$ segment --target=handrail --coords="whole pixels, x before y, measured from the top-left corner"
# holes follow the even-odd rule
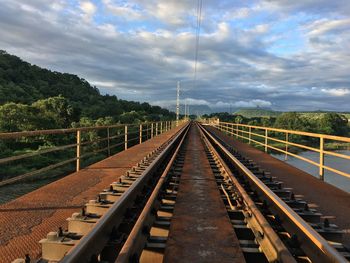
[[[258,178],[218,141],[218,140],[211,135],[208,131],[204,130],[207,135],[225,154],[240,170],[245,176],[251,180],[258,189],[283,213],[294,226],[302,236],[300,236],[301,239],[310,241],[314,245],[309,248],[316,252],[314,254],[318,258],[323,259],[322,263],[323,262],[346,262],[346,259],[333,247],[318,233],[290,207],[284,202],[270,189]]]
[[[266,152],[271,149],[285,154],[285,159],[289,156],[295,157],[318,167],[319,169],[319,178],[324,181],[324,171],[327,170],[348,178],[350,178],[350,174],[346,172],[336,169],[324,163],[325,156],[329,155],[345,159],[350,160],[350,156],[345,154],[333,152],[325,149],[325,140],[327,140],[350,143],[350,137],[345,137],[323,134],[291,130],[268,127],[225,122],[218,121],[212,124],[210,124],[218,128],[222,131],[242,139],[248,140],[249,144],[254,143],[263,146]],[[317,148],[289,141],[289,137],[292,135],[296,135],[307,136],[319,140],[319,147]],[[288,146],[292,146],[316,152],[319,154],[319,162],[315,161],[290,152]],[[285,144],[285,149],[280,149],[268,143],[272,141]],[[269,132],[284,134],[285,140],[269,136]],[[264,139],[264,142],[258,141],[256,137]],[[257,131],[255,133],[251,130]],[[259,130],[262,134],[258,133]]]
[[[28,137],[41,135],[45,135],[60,134],[77,132],[78,130],[83,131],[99,130],[103,129],[112,128],[119,128],[127,126],[131,127],[133,126],[137,127],[139,125],[146,125],[151,123],[155,124],[160,123],[171,122],[175,122],[173,121],[159,121],[157,122],[146,122],[139,124],[118,124],[114,125],[94,126],[83,127],[71,128],[59,129],[37,130],[28,131],[12,132],[0,132],[0,139],[7,139],[24,137]]]
[[[0,159],[0,165],[8,164],[15,161],[18,161],[41,155],[75,148],[76,157],[67,161],[61,160],[56,164],[51,164],[33,171],[26,172],[26,173],[2,180],[2,182],[0,177],[0,186],[13,183],[27,177],[51,170],[60,166],[76,161],[76,171],[81,170],[81,163],[82,159],[97,153],[105,151],[110,155],[111,149],[124,144],[124,148],[126,151],[132,141],[132,145],[142,142],[169,130],[175,127],[175,121],[166,121],[162,122],[149,122],[138,124],[121,124],[105,126],[83,127],[64,129],[39,130],[8,133],[0,133],[0,140],[6,140],[24,138],[43,135],[66,134],[75,133],[75,143],[70,142],[68,145],[58,145],[40,150],[36,150],[28,153],[17,155],[8,156]],[[106,137],[99,136],[87,141],[82,139],[84,132],[98,131],[103,130],[106,132]],[[85,146],[93,145],[93,144],[97,145],[99,149],[94,149],[90,152],[82,152],[87,150]],[[117,134],[113,135],[111,132],[112,129],[117,129]],[[68,137],[72,139],[74,137]],[[103,145],[99,144],[103,142]]]
[[[327,139],[333,140],[337,141],[350,142],[350,137],[346,137],[331,135],[315,133],[292,130],[291,130],[276,128],[260,126],[249,125],[236,123],[222,122],[220,120],[220,124],[228,124],[237,126],[244,127],[267,130],[269,131],[273,131],[277,132],[286,133],[286,132],[292,134],[305,136],[322,138]]]

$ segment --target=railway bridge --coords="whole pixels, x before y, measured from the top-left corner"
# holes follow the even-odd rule
[[[210,122],[174,122],[143,124],[136,126],[117,126],[46,131],[37,131],[30,133],[0,134],[0,139],[5,140],[60,135],[69,137],[64,145],[0,159],[0,164],[22,163],[28,158],[69,150],[65,160],[0,181],[1,198],[8,201],[0,205],[0,262],[150,262],[348,262],[350,258],[350,194],[324,181],[328,170],[347,179],[350,175],[345,171],[341,171],[325,162],[325,155],[332,155],[349,161],[349,156],[327,150],[326,141],[331,140],[349,143],[350,138],[331,136],[220,122],[215,120]],[[269,155],[269,150],[282,151],[284,155],[302,158],[290,148],[298,146],[307,150],[314,149],[319,155],[319,160],[303,160],[316,166],[319,172],[319,178],[311,175]],[[15,195],[26,187],[21,181],[72,163],[76,171],[26,194]],[[292,140],[296,136],[314,136],[318,141],[312,145],[302,145]],[[83,161],[97,152],[105,152],[109,157],[92,164]],[[93,146],[102,143],[102,149],[90,148],[91,153],[83,152],[90,142]],[[105,137],[93,137],[103,130]],[[13,198],[8,196],[10,189],[15,189]],[[283,144],[280,148],[276,143]]]

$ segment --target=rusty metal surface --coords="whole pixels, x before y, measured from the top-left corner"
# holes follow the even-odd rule
[[[350,194],[325,182],[322,181],[303,171],[273,157],[249,145],[232,138],[215,129],[208,127],[208,129],[212,131],[227,143],[235,148],[243,155],[253,160],[263,169],[270,172],[272,176],[276,177],[278,180],[283,181],[285,186],[292,187],[295,194],[304,196],[305,200],[318,206],[317,210],[326,215],[331,215],[336,217],[330,221],[346,231],[344,234],[343,243],[348,247],[350,247],[350,221],[349,217],[350,213]]]
[[[203,143],[200,138],[198,128],[193,125],[189,133],[189,141],[186,147],[186,155],[177,198],[164,257],[164,262],[222,262],[245,262],[239,243],[231,224],[219,192],[208,160],[205,153]]]
[[[174,129],[150,140],[140,145],[135,146],[78,172],[72,174],[23,196],[8,203],[0,206],[0,263],[7,263],[19,257],[23,257],[26,253],[30,254],[31,258],[38,258],[40,255],[40,245],[38,241],[51,231],[56,231],[59,226],[66,228],[67,226],[66,218],[70,216],[86,203],[89,199],[94,199],[98,193],[112,182],[116,180],[132,166],[142,159],[145,155],[166,141],[178,130]]]
[[[99,254],[103,249],[110,239],[110,233],[124,221],[122,216],[128,208],[132,206],[137,196],[142,190],[145,185],[151,179],[153,175],[159,168],[169,155],[174,147],[174,145],[176,146],[183,135],[185,129],[181,129],[170,142],[165,147],[147,168],[142,173],[140,177],[129,187],[125,191],[118,201],[111,205],[111,206],[90,231],[80,239],[76,246],[71,249],[61,261],[66,263],[70,262],[71,263],[89,262],[92,257]]]

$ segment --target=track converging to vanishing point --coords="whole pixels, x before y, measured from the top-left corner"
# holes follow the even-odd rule
[[[204,125],[196,122],[188,122],[158,147],[150,152],[139,162],[128,170],[114,182],[100,190],[95,200],[91,200],[69,217],[67,230],[57,227],[58,232],[50,232],[40,242],[43,251],[39,262],[146,262],[221,262],[347,262],[350,257],[349,250],[341,243],[343,231],[327,220],[322,221],[320,212],[310,208],[305,200],[295,196],[292,189],[284,186],[266,171],[262,170],[252,161],[242,156]]]

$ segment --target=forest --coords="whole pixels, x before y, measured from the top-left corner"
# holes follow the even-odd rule
[[[170,120],[175,118],[175,114],[158,106],[152,106],[147,103],[141,103],[119,99],[114,95],[102,95],[96,87],[90,85],[87,81],[73,74],[55,72],[32,65],[15,56],[9,54],[5,51],[0,51],[0,132],[7,132],[42,129],[61,128],[66,128],[74,126],[78,124],[84,125],[99,124],[132,123],[151,121]]]
[[[51,71],[26,62],[15,56],[0,50],[0,132],[12,132],[53,129],[111,125],[118,124],[135,124],[144,122],[174,120],[176,114],[166,109],[146,103],[122,100],[113,95],[102,95],[97,88],[91,85],[85,80],[75,75]],[[76,139],[74,134],[67,135],[43,136],[4,140],[0,140],[0,159],[15,156],[37,153],[60,146],[75,143]],[[75,148],[70,148],[65,150],[42,154],[21,160],[0,164],[0,180],[31,172],[68,159],[75,157]],[[82,167],[107,157],[107,151],[101,152],[100,149],[106,147],[107,142],[102,139],[106,137],[106,130],[87,132],[82,135],[83,146],[82,150],[83,154],[98,152],[82,159]],[[48,172],[42,173],[32,179],[61,176],[75,170],[73,162]],[[117,145],[123,138],[119,136],[109,142]],[[111,150],[111,154],[121,151],[123,147],[116,147]],[[117,134],[123,132],[117,129],[111,129],[110,133]],[[129,132],[137,133],[131,128]]]

